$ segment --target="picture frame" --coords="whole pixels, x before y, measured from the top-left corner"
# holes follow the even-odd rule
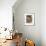
[[[34,15],[36,14],[33,13],[29,13],[31,14],[24,14],[25,19],[24,20],[25,24],[23,25],[34,25],[35,21]]]

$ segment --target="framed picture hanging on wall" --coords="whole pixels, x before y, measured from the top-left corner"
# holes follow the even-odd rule
[[[35,14],[33,13],[29,14],[24,14],[25,19],[24,20],[25,24],[23,25],[34,25],[35,18],[34,17]]]

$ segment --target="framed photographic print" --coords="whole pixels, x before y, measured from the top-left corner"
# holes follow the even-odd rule
[[[25,25],[34,25],[34,13],[30,13],[32,14],[24,14],[25,19],[24,22],[25,20]]]

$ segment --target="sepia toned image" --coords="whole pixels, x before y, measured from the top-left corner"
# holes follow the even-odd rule
[[[31,23],[32,21],[32,15],[27,15],[26,18],[26,23]]]
[[[34,13],[30,13],[32,14],[24,14],[25,18],[25,19],[24,22],[25,20],[25,25],[34,25]]]

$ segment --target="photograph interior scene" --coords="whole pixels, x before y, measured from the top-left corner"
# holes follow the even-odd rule
[[[46,46],[46,0],[0,0],[0,46]]]

